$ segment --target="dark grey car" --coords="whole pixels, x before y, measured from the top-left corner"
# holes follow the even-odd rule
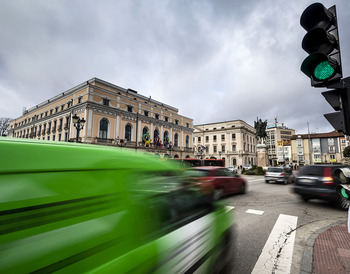
[[[285,184],[292,183],[294,182],[295,178],[291,168],[287,167],[269,167],[267,171],[265,173],[265,183],[270,183],[277,182]]]
[[[302,168],[297,176],[295,184],[293,188],[295,193],[301,196],[304,201],[308,201],[310,199],[321,199],[330,201],[335,203],[341,208],[346,210],[349,206],[349,201],[341,197],[336,190],[336,186],[340,183],[339,179],[334,175],[335,170],[344,167],[348,167],[350,166],[338,165],[309,165]]]

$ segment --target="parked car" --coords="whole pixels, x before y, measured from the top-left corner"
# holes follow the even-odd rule
[[[308,201],[310,199],[321,199],[330,201],[336,203],[339,207],[343,209],[348,209],[350,201],[347,200],[340,196],[336,190],[336,186],[340,183],[339,179],[335,177],[334,173],[336,169],[350,166],[338,165],[309,165],[302,168],[297,176],[295,184],[293,188],[295,193],[299,195],[304,201]]]
[[[252,166],[250,165],[245,165],[242,167],[246,170],[252,169]]]
[[[227,169],[235,174],[237,174],[237,168],[233,166],[226,166]]]
[[[293,183],[295,181],[295,177],[290,167],[269,167],[265,173],[265,183],[272,183],[277,182],[285,184]]]
[[[212,200],[218,200],[224,196],[231,194],[238,193],[245,194],[247,189],[247,184],[246,180],[237,174],[234,174],[226,168],[222,167],[196,167],[192,168],[198,172],[197,177],[201,177],[203,182],[211,182],[214,188],[212,195]]]
[[[184,171],[173,163],[160,161],[154,157],[123,149],[93,145],[59,142],[4,138],[0,137],[0,191],[1,195],[0,210],[1,233],[0,238],[0,273],[52,273],[57,271],[61,273],[83,273],[87,272],[110,273],[182,273],[186,272],[211,273],[219,273],[225,265],[232,260],[232,241],[235,237],[231,228],[234,222],[233,208],[216,205],[202,194],[196,185],[189,184],[182,175]]]

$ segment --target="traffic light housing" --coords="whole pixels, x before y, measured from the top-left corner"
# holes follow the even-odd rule
[[[340,180],[341,184],[337,185],[336,188],[337,191],[340,195],[342,197],[345,199],[350,200],[350,168],[338,168],[340,169],[336,169],[334,175]]]
[[[302,41],[302,47],[309,55],[303,62],[301,66],[301,71],[311,79],[311,86],[316,87],[325,87],[330,84],[340,80],[342,77],[342,73],[340,53],[338,29],[336,13],[336,8],[333,6],[327,10],[321,3],[314,3],[305,9],[300,19],[300,24],[307,32]]]
[[[344,87],[333,90],[322,92],[322,94],[326,100],[332,107],[336,112],[332,113],[324,114],[324,116],[333,127],[333,128],[339,132],[342,132],[347,135],[350,135],[350,88],[346,86],[350,85],[350,81],[348,85],[346,80],[350,80],[349,77],[341,80],[340,85],[333,85],[333,87],[340,86]]]

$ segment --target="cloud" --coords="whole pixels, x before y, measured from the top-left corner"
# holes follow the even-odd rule
[[[140,93],[178,108],[181,115],[193,118],[195,124],[241,119],[252,125],[257,117],[273,122],[275,116],[287,126],[303,133],[308,121],[313,131],[332,131],[331,127],[322,114],[332,111],[320,93],[322,89],[311,88],[309,79],[300,72],[300,65],[307,54],[301,48],[301,41],[305,33],[299,23],[301,13],[312,2],[299,0],[290,2],[266,1],[175,1],[51,1],[36,0],[32,1],[5,1],[0,12],[0,34],[2,38],[0,49],[0,95],[5,98],[0,104],[0,115],[15,118],[19,116],[23,107],[29,108],[93,77],[97,77],[123,87],[135,89]],[[344,75],[349,71],[346,61],[350,53],[346,51],[350,38],[345,26],[349,25],[349,3],[345,0],[337,2]],[[326,8],[334,4],[330,1],[325,1]]]

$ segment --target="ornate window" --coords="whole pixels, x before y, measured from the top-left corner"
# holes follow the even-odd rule
[[[99,131],[99,138],[106,139],[107,139],[108,131],[108,120],[105,118],[104,118],[100,120]]]
[[[132,126],[129,124],[128,123],[125,127],[125,133],[124,137],[127,141],[131,141]]]
[[[179,134],[175,133],[174,138],[174,146],[177,147],[179,146],[178,139],[178,135]]]

